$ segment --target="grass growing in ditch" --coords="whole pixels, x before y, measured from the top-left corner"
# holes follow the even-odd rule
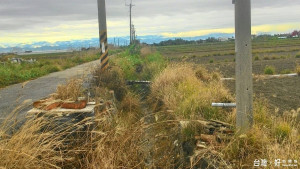
[[[169,65],[151,76],[142,76],[143,71],[134,72],[137,77],[149,77],[153,82],[148,100],[143,101],[126,86],[125,81],[128,75],[122,68],[122,62],[117,62],[119,58],[115,58],[110,69],[102,73],[95,71],[94,87],[93,91],[96,101],[99,106],[96,110],[95,127],[90,136],[90,140],[85,140],[66,150],[63,143],[65,139],[53,131],[40,132],[41,127],[46,123],[51,125],[51,121],[39,119],[28,121],[22,129],[12,135],[7,134],[5,127],[0,127],[0,167],[13,168],[21,167],[28,168],[149,168],[191,168],[190,162],[184,159],[185,155],[182,151],[185,141],[189,140],[191,144],[195,144],[195,135],[199,133],[199,126],[192,125],[186,128],[180,128],[180,120],[190,121],[202,119],[217,119],[234,124],[235,118],[235,111],[231,109],[225,110],[210,107],[211,102],[230,102],[234,100],[229,92],[223,86],[218,73],[211,73],[200,67],[194,65],[182,64]],[[209,147],[201,154],[197,155],[201,157],[207,151],[213,151],[236,168],[251,168],[255,159],[264,158],[271,162],[278,158],[285,159],[300,159],[300,140],[299,127],[300,109],[296,111],[286,112],[284,116],[276,116],[268,109],[266,100],[256,99],[254,106],[254,115],[255,125],[251,131],[241,136],[234,136],[228,143],[224,143],[221,147]],[[73,129],[73,127],[82,127],[82,123],[68,125],[65,129]],[[147,113],[143,107],[145,104],[153,108],[153,112]],[[147,117],[154,116],[153,123],[147,123]],[[65,94],[61,94],[65,98],[71,98],[72,94]],[[120,55],[121,59],[130,59],[129,56]],[[63,134],[70,134],[71,130],[65,130]],[[155,58],[149,63],[155,63],[159,58]],[[136,57],[136,60],[147,60],[144,58]],[[69,86],[63,89],[71,89],[73,85]],[[151,56],[148,52],[144,57]],[[146,141],[152,137],[152,141]],[[138,66],[132,65],[133,69]],[[74,137],[71,141],[78,139]]]
[[[215,119],[220,118],[226,114],[220,112],[219,109],[214,108],[210,107],[212,102],[229,102],[234,101],[230,95],[228,90],[223,87],[218,73],[209,73],[203,68],[194,69],[193,65],[181,64],[175,64],[173,65],[169,65],[160,75],[156,77],[151,87],[152,94],[151,98],[155,101],[164,103],[164,105],[167,109],[172,110],[176,113],[178,117],[190,119],[195,118],[201,117],[207,119]]]
[[[124,52],[120,54],[112,60],[112,64],[118,66],[123,71],[125,79],[130,80],[148,80],[152,79],[154,75],[158,73],[165,67],[167,63],[160,53],[157,52],[153,49],[149,47],[142,47],[135,45],[133,45]]]

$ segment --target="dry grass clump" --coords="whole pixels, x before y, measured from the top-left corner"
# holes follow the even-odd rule
[[[174,110],[178,117],[183,118],[191,118],[196,116],[200,116],[206,118],[220,118],[219,110],[211,107],[211,102],[229,102],[233,101],[227,89],[225,89],[219,79],[219,75],[215,74],[216,73],[211,74],[201,68],[194,70],[192,65],[184,64],[174,64],[167,67],[160,75],[155,78],[151,87],[152,93],[150,97],[151,100],[164,105],[162,106],[167,109]]]
[[[268,159],[268,167],[273,168],[275,159],[287,160],[291,159],[296,160],[300,158],[300,147],[299,132],[300,126],[298,121],[295,115],[295,111],[290,112],[288,116],[278,117],[273,115],[270,111],[267,106],[268,105],[265,99],[256,99],[254,106],[254,125],[251,131],[243,135],[235,136],[230,142],[222,151],[225,156],[227,160],[234,164],[236,168],[252,168],[255,159]]]
[[[300,66],[299,64],[296,68],[296,72],[298,75],[299,77],[300,75]]]
[[[82,84],[83,83],[82,79],[71,79],[64,85],[60,85],[57,87],[56,96],[55,94],[56,99],[66,100],[77,101],[79,97],[83,95],[83,91]]]
[[[115,94],[115,96],[118,101],[122,101],[126,95],[128,90],[126,84],[124,77],[124,74],[120,68],[116,66],[111,66],[108,70],[104,71],[101,71],[99,68],[95,69],[94,73],[93,74],[95,78],[94,77],[94,82],[95,86],[102,88],[106,88],[110,90],[113,90]]]
[[[124,97],[124,98],[121,102],[118,109],[120,110],[119,115],[119,119],[123,121],[125,125],[131,125],[139,121],[144,115],[141,104],[141,102],[136,95],[130,92]]]
[[[146,57],[151,54],[156,52],[154,50],[154,49],[148,46],[145,46],[141,48],[140,52],[142,57]]]
[[[40,115],[40,117],[36,117],[29,120],[17,131],[11,135],[12,134],[6,134],[5,126],[1,129],[0,142],[0,167],[11,168],[83,168],[85,167],[83,163],[85,157],[92,144],[88,140],[82,129],[87,121],[84,120],[78,123],[66,122],[59,124],[61,125],[56,124],[61,117],[54,118],[50,118],[45,115]]]
[[[101,168],[144,168],[144,155],[142,150],[143,146],[142,138],[143,128],[141,124],[138,124],[125,127],[120,126],[116,124],[114,120],[108,117],[104,118],[97,119],[102,123],[102,121],[105,125],[101,124],[95,132],[93,139],[95,149],[91,151],[87,159],[88,160],[87,164],[88,168],[97,168],[101,165]],[[109,119],[112,120],[114,121],[109,121]]]

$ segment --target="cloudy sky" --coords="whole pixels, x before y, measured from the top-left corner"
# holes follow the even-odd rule
[[[37,41],[48,41],[50,42],[93,38],[98,36],[97,5],[97,0],[0,0],[0,43],[29,43]],[[133,7],[133,22],[137,30],[137,35],[162,35],[171,37],[178,36],[184,37],[205,35],[211,33],[234,33],[234,7],[231,0],[132,0],[136,7]],[[252,29],[253,33],[269,32],[272,33],[287,32],[296,29],[300,29],[300,0],[252,0]],[[129,31],[129,8],[125,6],[125,0],[106,0],[106,5],[109,37],[127,36]]]

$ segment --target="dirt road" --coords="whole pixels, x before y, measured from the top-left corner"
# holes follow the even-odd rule
[[[25,100],[29,100],[29,105],[34,101],[44,98],[55,91],[58,85],[65,83],[69,79],[73,77],[83,77],[90,74],[91,70],[97,66],[100,60],[95,61],[91,62],[80,65],[60,72],[56,72],[40,78],[27,82],[10,86],[0,90],[0,119],[6,118],[8,114],[12,112],[16,107],[22,104]]]

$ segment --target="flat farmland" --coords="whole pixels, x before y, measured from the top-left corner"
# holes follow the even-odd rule
[[[235,46],[234,42],[216,42],[214,43],[206,43],[186,45],[160,46],[156,48],[171,62],[188,62],[203,66],[211,72],[216,71],[221,73],[222,77],[231,78],[235,78]],[[300,39],[280,39],[276,40],[253,40],[252,46],[253,60],[253,72],[254,76],[259,75],[265,76],[265,71],[266,67],[273,67],[273,74],[282,74],[295,73],[297,65],[300,65]],[[270,104],[272,109],[276,109],[280,112],[300,108],[300,77],[287,77],[285,78],[259,79],[254,78],[254,92],[255,96],[267,98]],[[235,81],[225,81],[224,83],[230,90],[235,95]]]

